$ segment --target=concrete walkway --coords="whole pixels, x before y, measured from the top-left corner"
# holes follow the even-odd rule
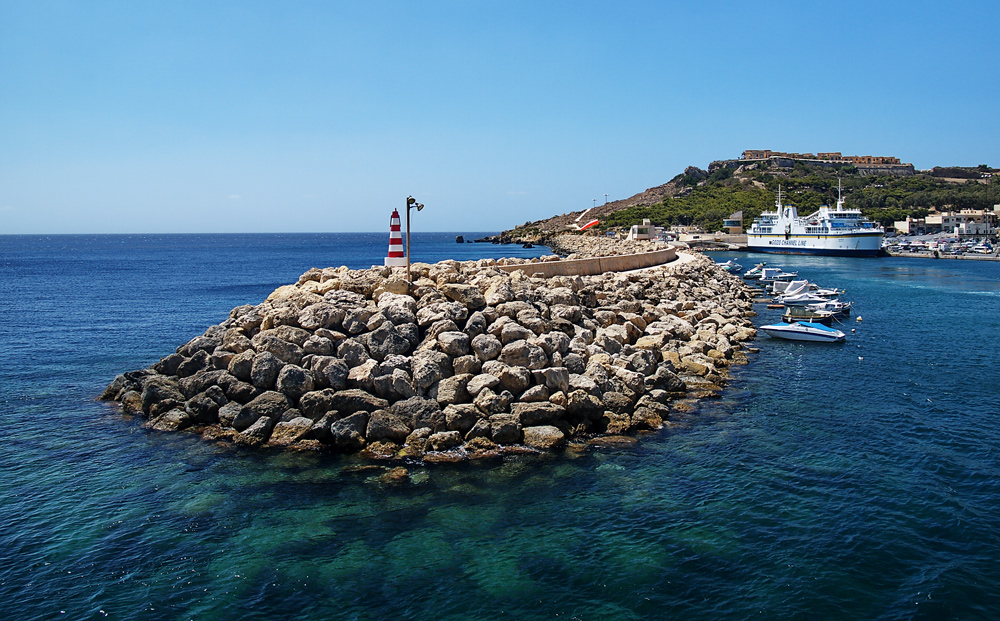
[[[646,272],[656,270],[663,270],[667,273],[673,272],[677,267],[694,261],[698,255],[692,253],[677,251],[675,260],[668,263],[642,268],[620,272],[624,274]]]

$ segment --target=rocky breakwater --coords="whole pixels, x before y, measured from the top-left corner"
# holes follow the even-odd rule
[[[399,270],[311,269],[294,284],[278,288],[262,304],[236,307],[227,318],[150,367],[117,376],[100,398],[115,401],[153,430],[198,432],[205,438],[249,446],[360,452],[379,459],[457,460],[599,442],[632,442],[640,431],[658,429],[669,416],[673,399],[714,390],[724,382],[725,369],[740,357],[740,343],[756,336],[749,319],[752,296],[740,280],[714,267],[712,261],[698,256],[684,265],[638,273],[542,279],[498,270],[496,260],[413,265],[416,281],[411,288]]]
[[[621,240],[588,234],[584,235],[565,234],[549,238],[545,243],[558,255],[570,259],[635,254],[664,249],[670,247],[666,243],[654,241],[639,240],[635,241]]]

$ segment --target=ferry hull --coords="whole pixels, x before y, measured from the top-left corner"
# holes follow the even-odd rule
[[[748,238],[748,251],[781,254],[794,254],[851,257],[876,257],[880,255],[882,234],[846,237],[818,237],[792,236],[788,238],[780,236],[754,235],[750,234]]]

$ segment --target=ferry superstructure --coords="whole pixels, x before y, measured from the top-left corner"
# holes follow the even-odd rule
[[[748,232],[748,249],[752,251],[785,254],[812,254],[834,256],[857,256],[872,257],[879,256],[884,230],[879,224],[872,222],[862,215],[860,210],[846,207],[838,192],[838,199],[835,207],[821,206],[819,210],[807,216],[800,217],[795,207],[782,204],[780,187],[773,212],[764,212],[754,220]]]

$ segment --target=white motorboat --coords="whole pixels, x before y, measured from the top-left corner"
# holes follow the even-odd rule
[[[716,266],[728,272],[733,273],[738,272],[742,270],[742,266],[732,259],[722,263],[716,263]]]
[[[842,302],[838,300],[828,300],[823,302],[819,302],[807,305],[805,308],[815,311],[828,311],[833,313],[836,315],[849,315],[853,304],[849,302]]]
[[[784,295],[776,297],[774,302],[790,306],[802,306],[821,303],[828,301],[828,298],[818,295],[813,292],[806,291],[806,292],[790,295]]]
[[[756,265],[745,273],[743,274],[743,278],[749,280],[756,280],[760,278],[762,270],[766,267],[766,262],[761,262]]]
[[[770,337],[794,340],[822,342],[835,342],[844,341],[846,337],[845,333],[817,322],[818,323],[793,322],[795,323],[784,323],[760,326],[760,329],[767,333]]]

